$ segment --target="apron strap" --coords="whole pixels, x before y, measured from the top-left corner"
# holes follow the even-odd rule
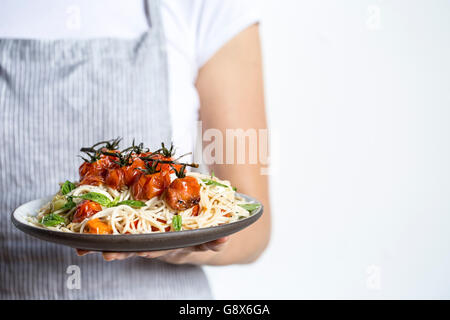
[[[146,17],[147,22],[150,29],[152,28],[152,20],[150,12],[150,6],[149,1],[151,0],[144,0],[144,9]]]

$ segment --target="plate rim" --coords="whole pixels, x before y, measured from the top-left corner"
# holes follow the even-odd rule
[[[205,233],[207,229],[210,233],[214,230],[220,230],[227,226],[249,222],[247,227],[257,221],[262,215],[264,211],[264,207],[262,203],[253,197],[240,193],[235,193],[238,195],[254,203],[258,203],[260,207],[252,212],[249,217],[218,226],[178,231],[176,232],[162,232],[133,234],[113,234],[103,235],[71,232],[67,232],[56,230],[52,230],[37,226],[35,226],[30,223],[25,223],[19,220],[15,216],[16,212],[22,207],[32,202],[42,200],[50,199],[54,196],[49,196],[31,200],[20,205],[13,210],[10,216],[11,221],[16,228],[30,236],[36,237],[36,236],[25,231],[24,229],[30,230],[32,232],[39,232],[44,233],[50,236],[53,235],[57,237],[64,235],[67,238],[80,239],[88,240],[103,241],[113,240],[117,241],[120,239],[147,239],[150,237],[163,240],[166,238],[179,237],[183,235],[188,235],[192,236],[198,233]]]

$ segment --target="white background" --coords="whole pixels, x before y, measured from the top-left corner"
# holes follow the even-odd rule
[[[269,249],[257,263],[247,266],[211,267],[207,270],[216,298],[248,298],[253,299],[314,298],[450,298],[450,0],[266,0],[262,2],[263,9],[262,35],[264,51],[267,105],[270,125],[273,131],[273,152],[283,153],[281,157],[273,160],[272,191],[273,235]]]

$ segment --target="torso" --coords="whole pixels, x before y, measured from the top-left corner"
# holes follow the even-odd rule
[[[16,0],[4,0],[0,12],[0,38],[52,40],[65,39],[77,39],[81,40],[107,38],[130,40],[138,39],[148,28],[144,7],[144,0],[95,0],[95,5],[90,1],[45,0],[38,3],[29,2],[23,4]],[[186,15],[199,13],[200,1],[170,0],[161,0],[160,9],[166,43],[168,66],[169,95],[168,99],[173,131],[173,140],[180,154],[191,152],[194,147],[199,100],[195,85],[198,70],[196,62],[194,42],[195,17],[192,17],[192,25],[187,25],[190,18]]]
[[[54,193],[60,181],[67,179],[75,180],[79,161],[76,156],[80,147],[118,136],[124,137],[124,143],[130,143],[133,138],[155,148],[163,141],[169,143],[172,137],[172,124],[168,100],[168,85],[166,45],[158,1],[150,1],[151,27],[132,40],[120,38],[47,40],[0,39],[0,125],[2,132],[0,139],[0,203],[2,218],[0,228],[0,299],[93,299],[210,298],[210,292],[205,275],[200,268],[193,266],[176,266],[140,258],[110,263],[104,262],[98,253],[78,258],[73,249],[35,240],[15,230],[8,218],[10,212],[21,203]],[[81,274],[81,289],[72,289],[67,283],[71,266],[79,267]]]

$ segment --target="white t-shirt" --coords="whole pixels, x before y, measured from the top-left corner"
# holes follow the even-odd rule
[[[161,0],[161,11],[167,44],[169,83],[169,106],[172,120],[174,144],[178,147],[178,155],[193,150],[196,130],[196,121],[198,116],[199,100],[195,85],[198,70],[227,42],[243,30],[260,19],[255,0]],[[144,8],[144,0],[1,0],[0,9],[0,38],[49,39],[77,38],[81,39],[111,37],[116,38],[136,38],[148,29]]]

